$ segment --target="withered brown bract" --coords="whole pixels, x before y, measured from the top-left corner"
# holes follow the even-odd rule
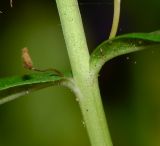
[[[22,56],[23,64],[26,69],[28,69],[32,70],[33,68],[33,63],[31,58],[29,54],[28,47],[27,49],[26,47],[22,49]]]

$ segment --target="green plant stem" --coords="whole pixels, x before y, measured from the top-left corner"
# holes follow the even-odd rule
[[[120,10],[121,0],[114,0],[114,8],[113,21],[111,30],[109,38],[110,39],[114,38],[116,35],[118,27],[120,16]]]
[[[67,50],[68,52],[71,65],[73,74],[76,79],[82,76],[86,76],[86,72],[87,74],[89,71],[89,54],[87,45],[85,37],[84,31],[80,14],[78,6],[78,2],[77,4],[76,0],[56,0],[58,8],[62,26],[64,36],[67,47]],[[81,66],[81,70],[80,68]]]
[[[88,132],[91,142],[92,146],[112,146],[112,143],[106,120],[101,100],[98,83],[98,81],[96,78],[92,83],[92,87],[90,84],[89,88],[86,89],[89,90],[84,92],[86,92],[85,97],[83,94],[77,86],[73,78],[68,78],[68,82],[66,79],[66,82],[63,82],[60,84],[69,88],[74,92],[76,96],[78,101],[79,101],[80,105],[83,115],[84,120],[83,124],[87,127]],[[91,91],[93,92],[88,92]],[[86,98],[89,97],[91,98]]]
[[[89,60],[90,58],[87,45],[83,27],[81,18],[77,1],[75,0],[56,0],[62,26],[64,36],[71,65],[72,68],[74,85],[73,86],[71,85],[79,101],[80,107],[83,117],[85,125],[86,126],[91,143],[92,146],[112,146],[112,144],[110,136],[108,131],[108,127],[106,123],[105,115],[103,109],[101,99],[99,92],[97,77],[96,78],[91,75],[90,70],[90,65]]]

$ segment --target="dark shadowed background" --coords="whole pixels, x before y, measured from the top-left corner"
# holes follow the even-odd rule
[[[122,56],[114,59],[105,64],[100,73],[99,79],[102,98],[114,146],[160,146],[160,54],[160,48],[154,48],[152,49]],[[57,87],[50,87],[18,99],[9,103],[0,106],[0,146],[90,146],[89,142],[78,105],[73,94],[68,89]],[[9,0],[0,0],[0,15],[0,77],[2,78],[7,76],[22,75],[30,72],[23,68],[21,58],[21,48],[28,47],[32,56],[35,66],[43,69],[53,67],[63,71],[70,70],[70,65],[64,41],[61,27],[55,1],[51,0],[13,0],[13,8],[10,9]],[[160,0],[154,0],[150,1],[142,0],[122,0],[122,9],[118,34],[134,32],[150,32],[160,29]],[[113,7],[113,0],[79,0],[80,11],[81,11],[90,52],[99,44],[108,38],[112,23]]]

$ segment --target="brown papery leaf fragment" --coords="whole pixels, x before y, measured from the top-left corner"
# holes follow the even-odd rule
[[[27,49],[26,47],[22,49],[22,56],[23,64],[26,69],[32,70],[33,68],[33,63],[31,58],[29,54],[28,47]]]

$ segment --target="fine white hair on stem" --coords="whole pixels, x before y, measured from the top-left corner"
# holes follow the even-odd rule
[[[114,0],[114,8],[113,21],[111,30],[109,38],[110,39],[115,37],[118,29],[118,27],[120,16],[120,12],[121,0]]]

